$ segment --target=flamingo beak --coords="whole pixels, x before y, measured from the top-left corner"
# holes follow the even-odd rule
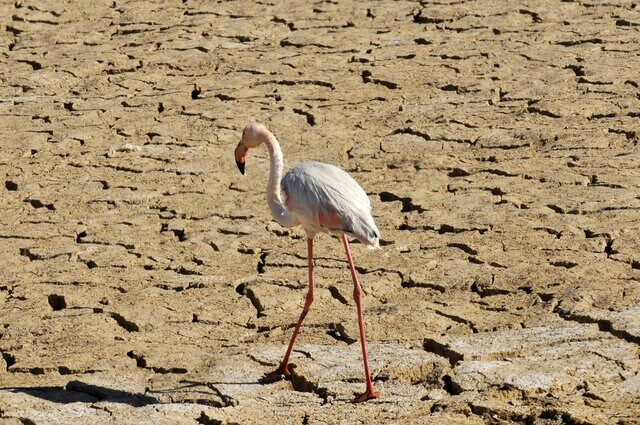
[[[245,171],[244,172],[245,166],[245,164],[238,161],[236,161],[237,166],[242,175],[244,175]]]
[[[244,175],[245,171],[245,163],[248,149],[241,140],[238,145],[235,151],[235,156],[236,164],[240,172]]]

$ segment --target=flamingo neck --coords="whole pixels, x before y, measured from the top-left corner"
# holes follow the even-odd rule
[[[282,152],[279,144],[274,135],[270,134],[264,143],[267,147],[270,159],[270,170],[267,188],[267,201],[273,217],[278,223],[285,227],[292,227],[297,223],[294,217],[287,209],[283,201],[281,186],[284,162]]]

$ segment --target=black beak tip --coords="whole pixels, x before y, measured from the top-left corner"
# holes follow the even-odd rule
[[[236,162],[237,166],[241,174],[244,175],[245,173],[245,163],[237,161]]]

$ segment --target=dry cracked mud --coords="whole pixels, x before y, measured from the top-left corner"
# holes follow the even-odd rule
[[[566,424],[637,423],[640,413],[640,5],[631,1],[529,1],[449,0],[416,2],[138,1],[84,2],[16,0],[0,2],[0,418],[0,424],[230,423],[489,423]],[[294,354],[293,380],[263,386],[256,381],[282,357],[306,292],[306,255],[303,231],[282,229],[271,220],[265,201],[267,151],[252,152],[244,178],[236,171],[232,153],[243,125],[253,119],[266,123],[281,141],[287,165],[311,158],[343,166],[363,185],[370,196],[383,239],[380,252],[353,245],[364,287],[373,376],[382,398],[357,406],[348,401],[364,386],[350,278],[339,242],[327,235],[316,238],[318,295]]]

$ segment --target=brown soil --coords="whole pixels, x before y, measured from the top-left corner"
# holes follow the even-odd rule
[[[507,423],[548,424],[634,423],[640,415],[640,146],[640,8],[635,1],[564,1],[314,2],[239,2],[205,4],[190,0],[163,2],[81,2],[20,0],[0,3],[0,327],[0,424],[137,423]],[[373,375],[382,398],[357,406],[349,402],[364,385],[350,278],[339,242],[327,235],[316,238],[318,295],[294,354],[293,380],[266,385],[256,383],[282,356],[306,293],[306,254],[303,231],[283,229],[271,220],[264,198],[268,163],[266,150],[252,151],[244,178],[236,171],[232,153],[243,126],[252,119],[266,123],[281,141],[288,165],[315,158],[347,169],[370,194],[384,246],[379,252],[353,245],[364,286]]]

